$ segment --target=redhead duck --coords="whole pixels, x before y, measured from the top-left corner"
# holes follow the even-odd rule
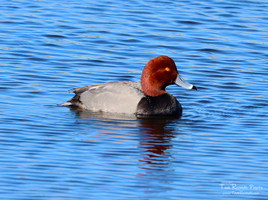
[[[188,83],[181,78],[178,72],[174,61],[169,56],[159,56],[151,59],[145,66],[141,74],[140,82],[124,81],[105,83],[76,88],[72,91],[76,95],[71,99],[61,105],[66,106],[73,106],[88,110],[115,113],[134,114],[138,116],[167,115],[182,115],[182,109],[181,104],[177,101],[175,97],[165,91],[166,86],[173,84],[181,86],[187,89],[193,89],[197,90],[197,88],[191,84]]]

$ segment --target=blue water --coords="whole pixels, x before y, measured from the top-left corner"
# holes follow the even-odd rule
[[[1,1],[0,8],[0,182],[0,199],[39,199],[127,199],[154,200],[170,199],[268,199],[268,91],[267,86],[268,62],[268,1],[259,0],[223,1],[219,0],[203,1],[101,1],[93,2],[85,0],[77,1],[53,1],[49,0],[33,1],[12,1]],[[139,81],[141,71],[149,59],[161,55],[167,55],[174,59],[183,78],[198,87],[198,91],[191,91],[175,86],[169,86],[167,90],[179,100],[183,107],[184,113],[180,119],[139,119],[102,113],[81,112],[58,106],[72,97],[68,92],[72,88],[98,83],[122,80]]]

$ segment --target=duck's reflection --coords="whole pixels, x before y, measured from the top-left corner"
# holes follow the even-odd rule
[[[171,140],[174,136],[173,132],[174,128],[171,126],[169,126],[172,120],[164,118],[155,118],[153,119],[144,119],[140,120],[140,140],[141,156],[142,157],[138,160],[142,163],[141,168],[152,169],[157,169],[159,170],[169,164],[169,160],[170,156],[171,156],[167,150],[172,147]]]
[[[170,165],[170,161],[171,155],[168,150],[168,149],[172,148],[172,138],[174,138],[174,130],[179,117],[162,117],[148,118],[138,119],[134,116],[124,115],[117,115],[108,113],[85,111],[76,111],[76,115],[84,119],[99,119],[101,125],[105,127],[105,123],[110,126],[114,123],[114,126],[112,126],[111,131],[117,134],[127,127],[132,127],[136,134],[136,130],[138,130],[137,136],[139,141],[140,154],[140,158],[138,159],[140,163],[139,168],[149,170],[167,170],[166,168]]]

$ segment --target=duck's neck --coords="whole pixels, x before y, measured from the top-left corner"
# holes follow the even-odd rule
[[[141,83],[142,91],[143,91],[145,95],[154,97],[162,95],[168,92],[165,91],[165,87],[162,86],[162,87],[158,84],[152,81],[148,78],[147,79],[146,75],[142,75],[141,78]]]

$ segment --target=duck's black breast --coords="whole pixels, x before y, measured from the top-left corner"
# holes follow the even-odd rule
[[[165,93],[165,94],[155,97],[147,96],[143,97],[138,104],[136,114],[139,115],[181,115],[182,113],[182,109],[181,105],[177,100],[175,97],[168,93]]]

